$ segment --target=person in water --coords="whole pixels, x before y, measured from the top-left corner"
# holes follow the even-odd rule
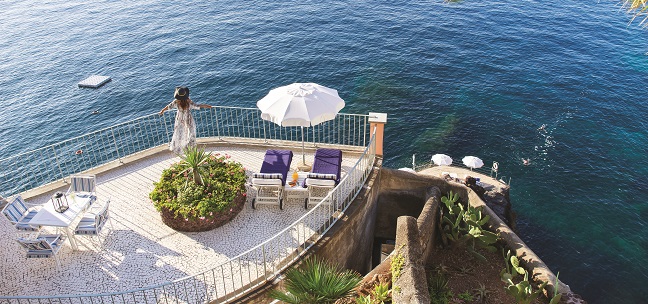
[[[173,151],[176,154],[182,154],[185,148],[191,146],[196,146],[196,127],[194,119],[191,113],[191,109],[197,109],[212,108],[212,105],[200,104],[194,103],[189,97],[189,88],[185,87],[176,87],[174,95],[174,100],[162,109],[159,113],[161,117],[167,110],[176,108],[177,112],[175,120],[174,131],[172,139],[169,145],[169,150]]]
[[[523,163],[526,167],[527,164],[528,166],[530,162],[530,159],[522,159]]]

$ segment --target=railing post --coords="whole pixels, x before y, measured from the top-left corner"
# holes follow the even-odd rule
[[[55,158],[56,164],[57,162],[57,166],[59,169],[59,171],[61,175],[62,179],[64,183],[67,183],[65,179],[65,175],[63,175],[62,169],[60,165],[60,161],[59,163],[58,158],[56,151],[54,147],[52,147],[53,153],[54,151]]]
[[[219,123],[218,114],[219,113],[215,113],[214,116],[215,116],[216,126],[216,133],[219,140],[222,140],[220,133]]]
[[[366,146],[367,140],[366,141],[367,127],[367,117],[364,117],[364,121],[363,126],[364,130],[363,131],[362,146]]]
[[[369,112],[369,116],[370,128],[371,130],[375,130],[375,154],[383,157],[383,145],[384,131],[384,127],[387,121],[387,113],[379,113]]]
[[[110,130],[111,128],[111,135],[112,133],[113,140],[115,147],[116,152],[120,163],[124,163],[123,162],[120,155],[118,151],[118,147],[116,141],[116,139],[114,134],[114,130],[111,126]]]
[[[265,120],[261,120],[261,122],[263,126],[263,136],[265,143],[269,143],[268,142],[266,131],[266,125]]]
[[[166,119],[164,119],[164,115],[162,115],[161,118],[164,124],[165,130],[166,131],[165,134],[165,139],[168,139],[169,137],[169,132],[168,125]],[[169,142],[170,142],[170,138],[169,140],[166,141]]]

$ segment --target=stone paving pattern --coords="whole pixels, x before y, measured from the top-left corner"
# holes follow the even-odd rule
[[[210,269],[250,249],[275,235],[306,213],[302,198],[284,201],[284,211],[273,205],[259,205],[256,210],[250,207],[251,193],[242,212],[228,224],[208,232],[192,233],[183,233],[172,230],[163,224],[148,195],[163,170],[180,159],[169,152],[162,152],[133,163],[126,164],[97,176],[97,204],[101,204],[108,198],[112,199],[110,207],[114,229],[105,230],[99,241],[90,242],[89,237],[77,236],[79,251],[73,251],[68,241],[58,254],[63,268],[57,271],[55,259],[27,259],[23,248],[14,240],[18,234],[4,216],[0,220],[0,267],[1,281],[0,295],[7,296],[80,294],[118,292],[169,282]],[[291,247],[300,242],[329,218],[322,213],[318,219],[309,218],[295,231],[291,231],[291,239],[282,238],[265,249],[266,258],[279,260],[287,255]],[[265,149],[230,147],[214,147],[206,150],[216,153],[230,155],[232,160],[242,163],[249,176],[260,169]],[[233,284],[238,287],[254,279],[256,273],[263,273],[263,266],[245,260],[263,255],[262,250],[257,250],[241,260],[242,265],[224,267],[216,271],[229,277],[231,272],[240,278]],[[344,155],[343,166],[343,177],[356,162],[358,158]],[[53,192],[27,200],[32,204],[45,204]],[[301,154],[297,150],[291,167],[296,169],[301,160]],[[232,287],[223,282],[222,274],[217,280],[231,292]],[[312,164],[313,154],[307,155],[307,162]]]

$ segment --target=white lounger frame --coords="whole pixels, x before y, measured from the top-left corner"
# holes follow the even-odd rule
[[[252,178],[251,185],[256,191],[256,197],[252,199],[252,209],[256,208],[256,205],[261,204],[267,204],[278,205],[280,209],[283,209],[283,204],[284,186],[281,179],[270,179]]]

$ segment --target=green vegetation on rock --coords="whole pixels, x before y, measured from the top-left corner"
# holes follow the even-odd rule
[[[466,207],[460,202],[458,194],[451,191],[448,195],[441,198],[445,207],[442,211],[442,239],[445,244],[451,243],[455,246],[469,245],[468,250],[475,256],[481,260],[486,261],[485,257],[476,251],[476,247],[483,248],[493,253],[497,250],[494,246],[500,236],[483,228],[488,222],[490,218],[488,215],[483,216],[480,208],[475,208],[469,205]]]

